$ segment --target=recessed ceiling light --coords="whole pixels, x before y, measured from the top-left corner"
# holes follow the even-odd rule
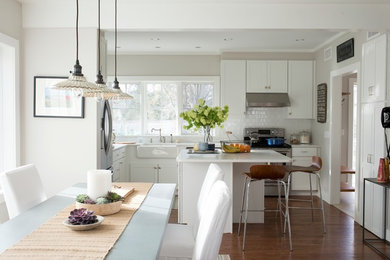
[[[160,38],[156,37],[152,38],[149,39],[152,41],[160,41]]]
[[[234,38],[226,37],[228,38],[224,38],[224,41],[232,41],[233,39]]]

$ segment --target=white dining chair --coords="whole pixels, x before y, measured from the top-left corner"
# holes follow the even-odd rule
[[[0,184],[2,188],[8,212],[10,218],[14,218],[21,213],[47,199],[40,177],[37,170],[35,166],[31,164],[19,167],[18,167],[18,168],[0,173]]]
[[[224,181],[217,181],[213,186],[211,190],[202,215],[197,235],[192,258],[194,260],[201,260],[208,259],[212,260],[217,259],[222,239],[224,229],[230,208],[231,208],[231,194],[229,189]]]
[[[160,252],[159,260],[178,259],[191,259],[195,243],[195,239],[197,235],[199,223],[202,215],[204,211],[205,205],[208,199],[208,196],[215,182],[219,180],[223,180],[224,174],[222,170],[218,165],[211,163],[208,168],[206,175],[201,188],[197,203],[197,213],[196,219],[192,225],[174,224],[168,224],[165,232]]]

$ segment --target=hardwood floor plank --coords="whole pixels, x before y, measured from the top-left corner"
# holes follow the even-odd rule
[[[224,234],[220,250],[220,254],[230,254],[231,260],[282,259],[291,259],[295,260],[306,259],[323,260],[365,259],[374,260],[383,258],[362,242],[362,228],[349,216],[329,204],[324,202],[327,233],[323,234],[322,230],[321,211],[314,211],[314,222],[312,219],[310,210],[304,210],[292,209],[290,213],[293,244],[293,251],[289,252],[289,243],[287,234],[282,236],[282,229],[280,219],[274,212],[265,212],[265,224],[248,224],[247,229],[247,239],[245,252],[242,252],[242,235],[238,236],[237,232],[238,224],[234,223],[233,234]],[[276,208],[276,198],[267,198],[264,205],[268,208]],[[172,212],[170,222],[177,222],[177,210]],[[319,207],[319,199],[315,198],[315,207]],[[291,202],[291,205],[303,205],[299,202]]]

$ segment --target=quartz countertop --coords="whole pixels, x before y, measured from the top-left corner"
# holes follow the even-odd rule
[[[249,153],[224,153],[218,149],[219,153],[217,154],[189,154],[187,149],[183,149],[179,154],[175,160],[180,163],[185,162],[206,162],[213,163],[223,162],[253,163],[286,163],[291,162],[291,158],[283,155],[272,150],[256,150]]]
[[[314,144],[291,144],[292,148],[318,148],[321,146]]]

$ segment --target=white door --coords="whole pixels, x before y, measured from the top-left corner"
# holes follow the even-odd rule
[[[288,109],[288,118],[293,119],[313,119],[313,66],[313,61],[289,61],[288,72],[288,92],[291,105]]]
[[[268,66],[268,62],[266,61],[247,61],[247,88],[246,92],[250,93],[271,92],[268,88],[269,84]]]
[[[158,182],[161,183],[173,183],[177,184],[178,182],[178,168],[176,164],[159,164],[158,175]]]
[[[268,61],[268,66],[269,70],[268,77],[269,75],[268,92],[273,93],[287,93],[287,61]]]
[[[221,62],[221,102],[223,106],[228,104],[229,108],[229,115],[234,115],[243,116],[246,110],[246,99],[245,95],[246,89],[246,61],[242,60],[225,60]]]
[[[157,182],[157,173],[156,175],[157,169],[154,167],[157,167],[157,165],[145,164],[131,164],[131,170],[130,174],[132,183],[133,182],[150,182],[154,183]]]
[[[309,174],[300,172],[295,172],[297,173],[293,173],[291,183],[291,189],[294,190],[306,190],[304,191],[310,190],[310,183]],[[312,158],[310,157],[294,157],[293,160],[292,165],[297,166],[302,166],[306,167],[311,166],[312,162]],[[312,182],[312,188],[313,190],[317,190],[317,178],[315,175],[311,174],[310,173],[310,177]]]

